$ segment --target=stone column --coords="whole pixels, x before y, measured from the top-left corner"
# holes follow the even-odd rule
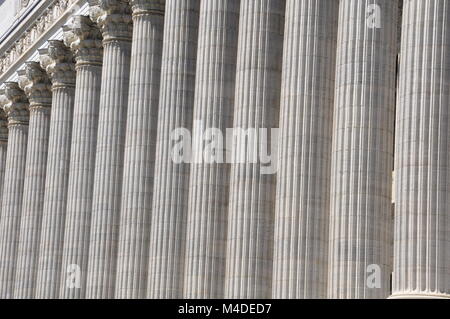
[[[390,265],[389,234],[391,230],[391,194],[393,159],[393,141],[396,75],[398,0],[341,0],[339,14],[334,121],[332,155],[331,201],[328,298],[386,298],[389,294]]]
[[[45,298],[58,299],[61,276],[61,269],[64,229],[66,213],[70,154],[73,112],[75,93],[75,67],[71,51],[62,41],[50,40],[48,49],[41,51],[41,64],[50,76],[52,83],[52,110],[50,120],[50,125],[48,153],[42,223],[35,297],[40,299]]]
[[[263,148],[271,145],[271,128],[278,127],[279,107],[281,84],[281,67],[283,40],[285,2],[276,0],[241,0],[240,15],[234,123],[233,127],[248,130],[255,130],[260,139],[249,142],[246,149],[243,139],[239,139],[239,146],[233,150],[231,170],[229,208],[225,294],[225,298],[271,298],[274,213],[275,209],[275,193],[276,173],[266,169],[260,160]],[[261,128],[266,130],[268,140],[262,140]],[[257,155],[256,160],[252,155]]]
[[[155,159],[155,169],[154,188],[150,237],[148,288],[148,298],[181,298],[183,290],[184,252],[189,181],[189,164],[175,162],[172,153],[175,142],[172,138],[175,130],[182,128],[190,131],[192,127],[192,116],[194,104],[195,75],[198,29],[198,19],[200,0],[167,0],[164,29],[161,84],[157,136],[157,145]]]
[[[164,0],[132,0],[133,22],[133,30],[128,108],[125,148],[123,184],[117,263],[116,290],[115,294],[116,298],[146,298],[148,259],[152,194],[154,175],[154,162],[156,143],[156,132],[158,111],[164,19]]]
[[[88,17],[76,15],[70,29],[65,30],[65,42],[74,52],[76,63],[76,81],[70,161],[66,215],[61,274],[60,298],[84,298],[86,289],[87,267],[92,201],[92,197],[96,147],[100,93],[103,50],[101,40],[101,33]]]
[[[24,184],[27,147],[28,129],[29,118],[28,101],[25,94],[16,82],[5,82],[5,95],[8,101],[3,107],[8,120],[8,128],[9,136],[7,149],[8,149],[5,167],[5,171],[4,188],[2,200],[0,227],[0,299],[9,299],[13,297],[13,286],[15,275],[20,223],[22,208],[23,188]]]
[[[47,157],[50,122],[50,113],[52,100],[51,83],[45,70],[43,70],[38,62],[26,62],[24,73],[19,84],[23,89],[28,98],[30,112],[28,142],[25,171],[23,199],[19,240],[17,254],[17,259],[14,289],[14,299],[29,299],[34,297],[37,269],[43,209],[45,180],[46,175]]]
[[[184,298],[202,299],[207,298],[224,298],[224,292],[225,263],[228,202],[229,165],[224,162],[225,158],[204,158],[201,152],[199,161],[195,161],[191,166],[187,223],[186,254],[184,289]],[[194,124],[193,144],[204,146],[203,130],[219,130],[224,138],[226,129],[232,127],[236,69],[237,49],[237,37],[239,22],[239,8],[240,0],[212,0],[201,2],[200,12],[194,111]]]
[[[280,138],[279,167],[277,179],[274,245],[274,261],[272,297],[300,299],[311,298],[326,298],[327,289],[328,233],[330,193],[332,126],[337,32],[338,0],[287,0],[286,9],[280,119]]]
[[[395,158],[395,222],[394,247],[393,298],[450,298],[450,220],[449,216],[450,198],[450,155],[450,127],[449,122],[450,84],[450,3],[446,0],[412,0],[404,1],[397,107]]]
[[[101,92],[97,141],[92,213],[89,255],[87,289],[87,298],[113,298],[115,290],[116,265],[120,211],[126,122],[131,51],[131,39],[132,33],[131,10],[126,0],[102,0],[100,3],[101,13],[97,20],[102,32],[104,49]]]

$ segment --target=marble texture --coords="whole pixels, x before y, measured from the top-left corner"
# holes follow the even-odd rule
[[[402,31],[402,37],[397,104],[395,159],[395,215],[394,242],[393,298],[450,298],[450,255],[449,251],[450,231],[450,221],[448,217],[448,210],[450,206],[450,192],[448,186],[450,179],[449,135],[450,69],[450,2],[443,0],[404,1]]]
[[[186,232],[186,220],[188,207],[189,177],[189,164],[173,162],[172,148],[175,143],[171,137],[172,132],[176,129],[181,128],[191,130],[193,114],[199,14],[200,1],[195,0],[167,0],[165,6],[165,16],[163,42],[161,84],[159,99],[159,105],[154,177],[154,187],[150,236],[147,298],[181,298],[183,293],[185,236]]]
[[[70,47],[74,54],[76,62],[76,81],[72,133],[67,202],[61,273],[60,298],[69,299],[85,298],[89,244],[90,225],[91,221],[95,160],[95,154],[97,139],[98,120],[102,72],[103,50],[100,29],[86,16],[76,16],[73,22],[65,31],[65,43]],[[75,270],[79,270],[79,286],[73,275],[78,275]]]
[[[46,175],[42,222],[35,295],[38,299],[52,299],[58,297],[61,277],[61,268],[63,245],[64,229],[66,214],[70,155],[76,78],[74,59],[70,49],[60,40],[50,40],[48,48],[41,52],[41,65],[48,73],[52,82],[52,101],[50,121]]]
[[[7,103],[6,96],[0,92],[0,210],[1,208],[1,201],[3,193],[4,182],[5,176],[5,172],[7,152],[8,136],[8,123],[5,111],[3,109],[2,105]],[[1,210],[0,212],[0,220],[1,218]]]
[[[30,112],[25,173],[19,240],[17,252],[17,262],[15,267],[14,298],[19,299],[30,299],[34,297],[37,274],[37,267],[42,220],[48,146],[52,97],[50,80],[45,70],[43,70],[38,62],[27,62],[20,84],[29,100],[29,114]]]
[[[129,81],[132,30],[131,11],[127,1],[120,0],[100,1],[101,12],[97,20],[103,35],[103,57],[102,80],[100,95],[99,117],[96,153],[91,224],[90,228],[87,288],[86,298],[113,298],[115,290],[116,263],[122,186],[123,165]]]
[[[197,299],[208,298],[224,298],[224,283],[226,252],[226,236],[228,208],[228,190],[230,165],[226,163],[218,163],[211,158],[205,158],[201,163],[198,159],[191,164],[187,220],[186,253],[184,284],[184,297]],[[227,128],[232,127],[236,71],[237,49],[237,33],[239,25],[239,14],[240,0],[212,0],[201,2],[200,9],[195,98],[193,119],[196,124],[193,129],[193,144],[202,145],[206,144],[203,134],[204,130],[213,129],[225,132]]]
[[[232,150],[232,162],[230,176],[230,187],[227,235],[227,254],[225,278],[225,298],[270,298],[272,289],[272,268],[275,198],[276,174],[262,174],[262,164],[258,159],[254,164],[249,161],[239,162],[240,151],[244,151],[247,156],[256,145],[243,150],[238,148]],[[236,85],[233,127],[240,128],[270,129],[278,126],[280,96],[285,2],[276,0],[241,0],[238,39],[238,52],[236,74]],[[257,146],[258,151],[262,145]]]
[[[8,121],[8,149],[6,158],[4,184],[3,188],[0,225],[0,299],[12,299],[14,295],[14,285],[21,218],[27,148],[29,116],[29,102],[24,92],[19,86],[17,82],[8,82],[4,83],[5,87],[4,93],[6,98],[6,103],[2,105]]]
[[[151,210],[154,176],[154,165],[156,145],[156,132],[158,113],[163,37],[165,0],[150,1],[134,0],[131,3],[133,14],[133,32],[131,56],[130,85],[128,104],[126,136],[125,141],[124,169],[117,260],[117,267],[115,297],[131,299],[146,297],[148,266]]]
[[[334,101],[334,93],[337,32],[337,22],[339,1],[331,0],[288,0],[286,6],[286,14],[281,97],[279,153],[279,169],[277,177],[275,220],[272,298],[326,298],[327,291],[328,259],[328,237],[330,206],[330,196],[332,128]]]
[[[0,298],[108,299],[173,298],[336,298],[340,299],[411,298],[448,298],[450,294],[450,226],[448,217],[449,145],[450,1],[442,0],[57,0],[45,10],[45,0],[8,30],[0,48]],[[256,129],[256,143],[251,145],[252,129]]]
[[[329,236],[328,297],[349,299],[358,298],[386,298],[389,294],[390,272],[391,267],[389,234],[392,225],[391,210],[391,195],[392,181],[396,78],[398,1],[388,0],[340,0],[337,51],[334,119],[331,176],[331,207]],[[373,14],[380,19],[380,24],[368,19],[369,5],[376,5],[380,11]],[[376,268],[375,277],[370,277]]]

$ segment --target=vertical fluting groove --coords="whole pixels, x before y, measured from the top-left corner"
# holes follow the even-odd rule
[[[229,190],[230,194],[227,236],[227,252],[225,286],[225,298],[270,298],[272,281],[273,231],[274,223],[276,174],[264,174],[262,170],[263,166],[259,160],[255,163],[248,162],[238,163],[236,157],[242,155],[233,150],[233,162],[231,166]],[[270,129],[278,127],[281,80],[281,73],[285,2],[276,0],[241,0],[240,11],[234,116],[233,128],[252,129]],[[258,141],[258,145],[250,145],[249,151],[254,148],[259,150],[262,144],[269,141]]]
[[[148,285],[147,293],[149,298],[181,298],[183,290],[184,256],[189,179],[189,163],[175,163],[172,157],[172,148],[176,142],[170,137],[174,130],[182,128],[191,131],[194,103],[195,76],[199,12],[200,0],[166,0],[164,29],[160,96],[158,117],[157,142],[155,160],[155,171],[151,226],[150,239]]]
[[[19,241],[18,245],[16,271],[14,287],[14,299],[29,299],[34,297],[41,228],[44,196],[45,176],[46,169],[49,131],[50,121],[50,108],[44,107],[30,110],[30,117],[24,187]]]
[[[69,168],[73,114],[75,91],[75,86],[53,87],[52,108],[52,113],[50,119],[50,125],[47,168],[40,244],[37,279],[35,297],[40,299],[45,298],[55,298],[59,297],[64,230],[66,215]]]
[[[101,88],[94,182],[91,226],[89,239],[90,243],[89,251],[87,287],[86,297],[98,299],[114,298],[117,260],[117,252],[121,199],[125,137],[129,84],[131,53],[131,38],[132,34],[131,13],[127,1],[104,1],[103,9],[105,10],[104,15],[97,20],[103,33],[104,59],[102,73],[102,84]]]
[[[391,198],[393,143],[396,73],[398,1],[389,0],[340,0],[337,53],[332,156],[331,200],[328,298],[386,298],[389,294],[390,263],[389,234],[391,222]]]
[[[1,202],[4,188],[5,172],[6,161],[7,153],[7,141],[0,141],[0,219],[1,217]]]
[[[98,120],[101,80],[101,65],[85,65],[77,66],[76,84],[73,121],[70,161],[66,216],[63,251],[63,259],[61,273],[60,298],[85,298],[89,243],[90,225],[92,205],[92,199]],[[80,271],[80,288],[67,285],[71,265],[76,265]]]
[[[140,3],[132,1],[133,17],[133,30],[130,79],[125,148],[123,184],[117,262],[117,272],[115,298],[146,298],[148,266],[148,254],[150,234],[150,225],[154,175],[154,164],[156,144],[156,132],[158,112],[164,21],[164,1],[159,0],[148,2],[141,8]]]
[[[395,157],[395,228],[394,251],[393,297],[450,297],[450,253],[447,246],[450,241],[450,221],[448,214],[450,203],[450,195],[448,184],[450,180],[449,133],[450,74],[449,69],[450,55],[450,3],[445,0],[405,0],[403,8],[402,41],[400,56],[399,84],[397,102]]]
[[[338,0],[287,0],[286,11],[280,116],[280,135],[279,168],[277,178],[273,268],[273,283],[272,298],[326,298],[327,284],[328,239],[331,167],[332,121],[334,94],[337,28]]]
[[[184,297],[196,299],[205,298],[224,298],[224,290],[226,240],[228,201],[229,163],[209,163],[210,159],[204,159],[208,162],[195,163],[191,164],[187,226],[185,274],[184,285]],[[203,146],[206,130],[211,129],[219,129],[224,138],[227,127],[232,127],[236,70],[237,50],[237,34],[239,22],[239,8],[240,0],[213,0],[201,2],[200,12],[194,111],[193,145],[199,145]]]
[[[8,134],[8,125],[6,114],[1,106],[0,108],[0,220],[1,218],[1,206],[2,208],[1,202],[3,195],[5,175],[6,161],[7,154]]]

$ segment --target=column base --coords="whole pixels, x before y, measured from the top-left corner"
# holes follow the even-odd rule
[[[409,292],[411,293],[405,292],[407,293],[395,293],[391,295],[388,299],[450,299],[450,294],[435,293],[429,292]]]

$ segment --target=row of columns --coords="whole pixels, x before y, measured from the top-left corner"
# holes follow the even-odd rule
[[[91,17],[75,16],[64,32],[64,41],[49,41],[47,50],[41,50],[41,63],[28,62],[17,83],[7,81],[1,101],[4,113],[0,113],[0,168],[1,188],[0,247],[0,298],[331,298],[387,298],[390,293],[390,274],[393,270],[393,296],[447,296],[450,261],[446,244],[449,240],[446,187],[448,162],[446,141],[449,91],[447,79],[450,5],[444,0],[404,0],[399,90],[396,104],[397,33],[399,0],[207,0],[126,0],[91,1]],[[206,143],[198,130],[217,128],[224,132],[228,127],[269,129],[280,127],[278,141],[278,174],[262,174],[262,163],[174,163],[172,132],[178,128],[193,130],[193,145]],[[391,210],[391,176],[394,160],[394,127],[395,131],[396,209],[394,239],[394,264],[391,260],[392,221]],[[381,18],[381,25],[367,23],[368,8],[372,5]],[[373,283],[367,278],[375,270]]]

